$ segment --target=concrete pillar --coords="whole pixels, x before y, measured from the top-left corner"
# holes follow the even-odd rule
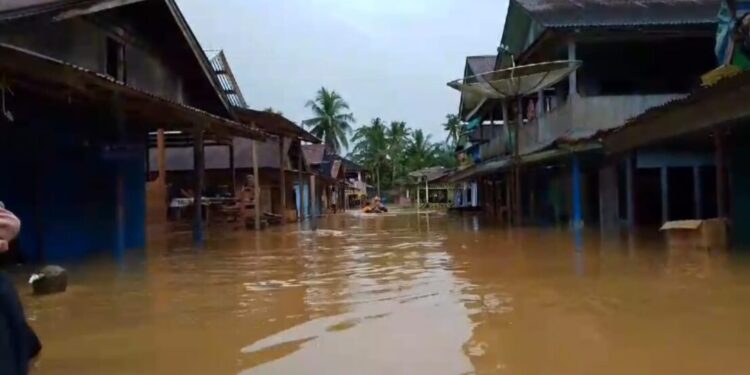
[[[631,228],[635,227],[635,211],[634,172],[634,166],[632,156],[628,155],[625,160],[626,184],[626,197],[627,219],[627,226]]]
[[[669,194],[668,171],[668,167],[665,166],[660,169],[661,187],[661,207],[662,221],[663,223],[669,221]]]
[[[581,177],[580,162],[578,155],[574,154],[572,158],[572,177],[571,175],[572,183],[572,214],[573,212],[572,221],[572,227],[575,229],[583,228],[584,224],[583,217],[582,196],[581,183],[582,175]]]
[[[258,163],[258,153],[257,155],[258,142],[253,139],[252,144],[253,175],[254,177],[254,200],[253,204],[254,210],[254,226],[256,231],[259,231],[261,227],[261,221],[260,223],[261,215],[261,205],[260,199],[261,201],[260,179]]]
[[[286,161],[286,154],[284,144],[284,137],[279,136],[278,140],[279,150],[279,171],[280,193],[280,206],[281,221],[282,225],[286,223],[286,197],[287,193],[286,188],[285,171],[287,162]]]
[[[701,171],[700,166],[693,166],[693,173],[694,195],[693,199],[694,201],[694,211],[695,219],[703,219],[702,205],[703,207],[702,196],[702,190]]]
[[[205,184],[205,175],[204,170],[205,166],[204,159],[204,133],[202,129],[195,129],[193,133],[193,146],[194,168],[194,179],[193,192],[194,198],[193,239],[196,244],[202,244],[204,240],[203,223],[202,214],[203,216],[202,195]]]

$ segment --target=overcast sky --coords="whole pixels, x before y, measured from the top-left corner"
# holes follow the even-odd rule
[[[224,49],[246,99],[254,110],[272,107],[297,122],[310,117],[310,112],[304,105],[321,86],[338,91],[350,105],[357,121],[355,127],[368,123],[373,117],[380,117],[387,121],[406,121],[410,127],[423,129],[433,135],[435,141],[445,139],[441,127],[445,114],[457,112],[459,95],[446,86],[446,82],[462,76],[466,55],[494,54],[499,43],[508,0],[177,0],[204,49]]]

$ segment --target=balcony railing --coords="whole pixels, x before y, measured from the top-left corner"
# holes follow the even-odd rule
[[[593,96],[591,97],[571,96],[566,103],[523,126],[520,133],[520,150],[521,154],[531,153],[549,145],[556,140],[566,136],[573,137],[577,134],[592,134],[597,131],[611,129],[622,125],[629,119],[651,108],[685,96],[684,94],[662,94],[660,95]]]

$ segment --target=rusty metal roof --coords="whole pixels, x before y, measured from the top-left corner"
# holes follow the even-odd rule
[[[205,126],[211,131],[262,140],[266,138],[266,133],[253,126],[240,123],[185,104],[174,101],[130,86],[107,75],[14,46],[0,43],[0,74],[8,79],[9,84],[25,86],[51,97],[78,96],[91,103],[108,102],[115,95],[119,96],[135,116],[163,127],[167,121],[188,126]]]
[[[324,159],[325,153],[325,144],[316,144],[312,145],[303,145],[303,152],[306,159],[310,165],[317,165],[322,163]]]
[[[557,28],[623,26],[643,26],[709,24],[716,23],[719,7],[722,0],[514,0],[529,13],[533,19],[546,27]]]
[[[263,131],[270,134],[297,139],[303,141],[317,144],[321,142],[318,138],[314,136],[304,129],[282,115],[264,111],[259,111],[246,108],[234,107],[234,110],[240,122],[257,127]]]

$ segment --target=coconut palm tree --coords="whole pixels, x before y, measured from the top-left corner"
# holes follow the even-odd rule
[[[403,121],[393,121],[390,125],[386,132],[386,135],[388,147],[387,151],[390,159],[392,168],[391,173],[391,182],[392,184],[396,181],[398,169],[403,170],[404,153],[408,144],[408,138],[411,131]]]
[[[365,166],[370,172],[375,174],[378,194],[381,195],[381,170],[387,162],[388,156],[388,141],[386,135],[386,128],[383,122],[380,118],[376,118],[371,121],[371,124],[360,127],[354,133],[352,140],[354,144],[352,155],[355,161]]]
[[[302,122],[302,124],[311,128],[310,132],[323,141],[326,147],[326,151],[330,153],[338,153],[342,148],[348,148],[347,136],[351,131],[352,127],[351,124],[355,121],[353,115],[347,111],[350,109],[348,104],[339,94],[334,91],[330,91],[323,87],[317,93],[315,99],[307,102],[306,106],[311,109],[315,117],[309,119]]]
[[[447,114],[446,117],[446,121],[443,125],[444,129],[448,134],[446,140],[446,141],[455,146],[460,142],[464,129],[464,125],[458,116],[454,114]]]
[[[431,136],[429,135],[425,135],[421,129],[418,129],[413,132],[412,138],[408,147],[407,150],[408,165],[411,170],[419,170],[430,166],[434,163],[436,146],[430,142]]]

